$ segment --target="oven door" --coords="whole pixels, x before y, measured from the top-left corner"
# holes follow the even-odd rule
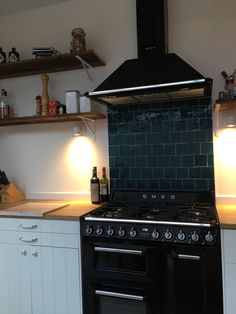
[[[92,241],[86,241],[82,246],[83,256],[83,272],[84,270],[89,278],[108,279],[131,281],[140,281],[152,283],[158,279],[160,269],[158,255],[160,249],[150,244],[137,245],[139,244],[130,244],[130,241],[116,241],[102,242],[101,239],[97,240],[93,239]]]
[[[120,283],[99,283],[97,282],[93,283],[87,282],[86,289],[87,287],[87,303],[85,297],[84,308],[84,314],[89,314],[93,313],[100,314],[152,314],[161,313],[160,308],[161,300],[158,300],[158,295],[155,288],[150,288],[141,287],[138,285],[128,285],[124,286]]]
[[[200,248],[188,246],[188,247],[174,246],[167,248],[165,255],[164,269],[165,283],[165,291],[166,299],[164,303],[165,309],[165,314],[218,314],[223,314],[222,305],[221,265],[220,260],[219,249],[204,247]]]

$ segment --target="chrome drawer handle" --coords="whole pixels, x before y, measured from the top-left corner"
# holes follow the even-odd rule
[[[23,242],[29,242],[27,243],[34,242],[35,242],[39,239],[36,238],[26,239],[22,237],[20,237],[19,240]]]
[[[200,260],[201,258],[201,257],[196,255],[192,255],[178,254],[178,258],[181,259],[196,260]]]
[[[103,247],[94,247],[95,252],[96,251],[105,252],[117,253],[128,254],[138,255],[142,255],[144,253],[140,250],[136,250],[122,249],[115,248]]]
[[[37,224],[33,225],[28,225],[20,224],[19,227],[23,229],[34,229],[38,227],[38,225]]]
[[[111,297],[127,299],[131,300],[142,301],[144,300],[144,297],[142,296],[126,294],[113,292],[100,290],[95,290],[95,294],[98,295]]]

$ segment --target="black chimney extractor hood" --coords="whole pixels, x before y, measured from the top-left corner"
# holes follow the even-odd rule
[[[107,105],[117,105],[131,103],[142,103],[163,100],[206,96],[210,96],[212,89],[212,79],[206,78],[197,71],[177,55],[173,53],[167,53],[167,11],[166,0],[136,0],[137,20],[138,52],[138,59],[127,60],[119,67],[101,84],[92,92],[87,93],[89,97],[97,101]]]

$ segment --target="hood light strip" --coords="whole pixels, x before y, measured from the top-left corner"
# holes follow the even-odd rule
[[[204,83],[205,81],[205,79],[197,79],[199,80],[194,80],[178,82],[169,83],[165,83],[153,85],[142,86],[134,87],[130,87],[117,89],[100,91],[89,92],[89,96],[93,96],[100,95],[116,93],[123,92],[133,91],[150,89],[155,88],[170,87],[188,84],[193,84]]]

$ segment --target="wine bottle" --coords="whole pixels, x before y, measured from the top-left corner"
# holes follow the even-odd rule
[[[92,176],[92,178],[90,180],[91,200],[91,201],[93,204],[97,204],[100,203],[100,181],[98,177],[97,176],[97,167],[93,167]]]
[[[0,49],[0,64],[5,63],[6,63],[6,54],[3,50],[1,46]]]
[[[102,177],[100,181],[101,195],[101,200],[102,204],[104,202],[108,202],[109,198],[109,191],[108,180],[106,176],[106,169],[104,166],[102,169]]]
[[[9,63],[11,63],[18,62],[20,58],[19,55],[19,53],[17,52],[15,47],[14,46],[10,52],[9,51],[8,57],[9,55],[8,61],[9,59]]]

